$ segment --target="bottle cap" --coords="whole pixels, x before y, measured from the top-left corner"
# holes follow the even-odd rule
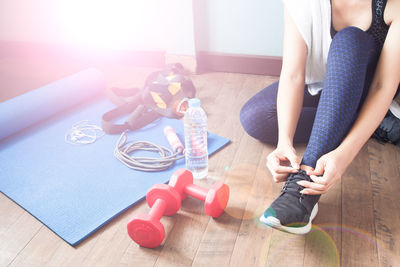
[[[193,99],[189,99],[188,104],[189,102],[189,107],[195,108],[196,107],[200,107],[200,99],[196,98],[191,98]]]

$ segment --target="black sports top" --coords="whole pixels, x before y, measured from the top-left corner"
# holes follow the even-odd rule
[[[388,32],[389,26],[385,23],[384,18],[384,11],[386,6],[387,0],[372,0],[372,21],[370,27],[366,32],[372,36],[374,38],[375,42],[379,48],[380,51],[382,48]],[[333,38],[337,31],[334,29],[332,19],[331,21],[331,37]]]

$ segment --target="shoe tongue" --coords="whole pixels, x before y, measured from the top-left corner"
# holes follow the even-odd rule
[[[310,181],[311,181],[311,179],[309,175],[308,176],[304,170],[299,170],[298,173],[293,174],[289,175],[288,180],[294,181],[295,182],[303,180]]]
[[[305,171],[301,170],[300,169],[298,173],[291,174],[289,175],[287,180],[283,189],[283,192],[291,192],[295,194],[296,195],[300,195],[299,191],[303,189],[304,189],[304,187],[296,183],[299,181],[305,180],[307,181],[311,181],[310,177],[307,175]]]
[[[305,171],[301,170],[299,170],[299,172],[294,174],[290,174],[286,183],[285,186],[283,193],[288,193],[297,197],[299,197],[302,195],[300,192],[304,187],[296,183],[299,181],[303,180],[307,181],[312,182],[312,181],[309,175],[307,175]],[[307,209],[307,211],[311,213],[313,207],[314,207],[315,203],[317,203],[320,197],[320,195],[306,195],[305,199],[301,202],[303,206]]]

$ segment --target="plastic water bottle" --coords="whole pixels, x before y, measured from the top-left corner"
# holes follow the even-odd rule
[[[187,169],[192,172],[195,179],[201,179],[207,176],[208,172],[208,167],[207,130],[207,117],[204,111],[200,105],[200,101],[197,97],[189,100],[189,106],[185,113],[184,118],[185,149],[186,170]]]

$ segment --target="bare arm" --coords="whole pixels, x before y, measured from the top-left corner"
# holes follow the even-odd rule
[[[305,82],[305,66],[307,55],[307,47],[295,24],[285,8],[285,22],[283,53],[283,62],[278,92],[277,101],[278,125],[279,130],[278,145],[276,149],[267,156],[267,165],[275,182],[280,182],[285,181],[289,173],[296,172],[300,168],[299,161],[293,146],[293,139],[302,106]]]
[[[283,143],[292,145],[295,131],[298,121],[303,101],[304,88],[305,84],[305,67],[307,55],[307,47],[294,22],[285,8],[284,21],[285,28],[284,33],[283,62],[278,92],[277,105],[279,132],[279,144]]]

